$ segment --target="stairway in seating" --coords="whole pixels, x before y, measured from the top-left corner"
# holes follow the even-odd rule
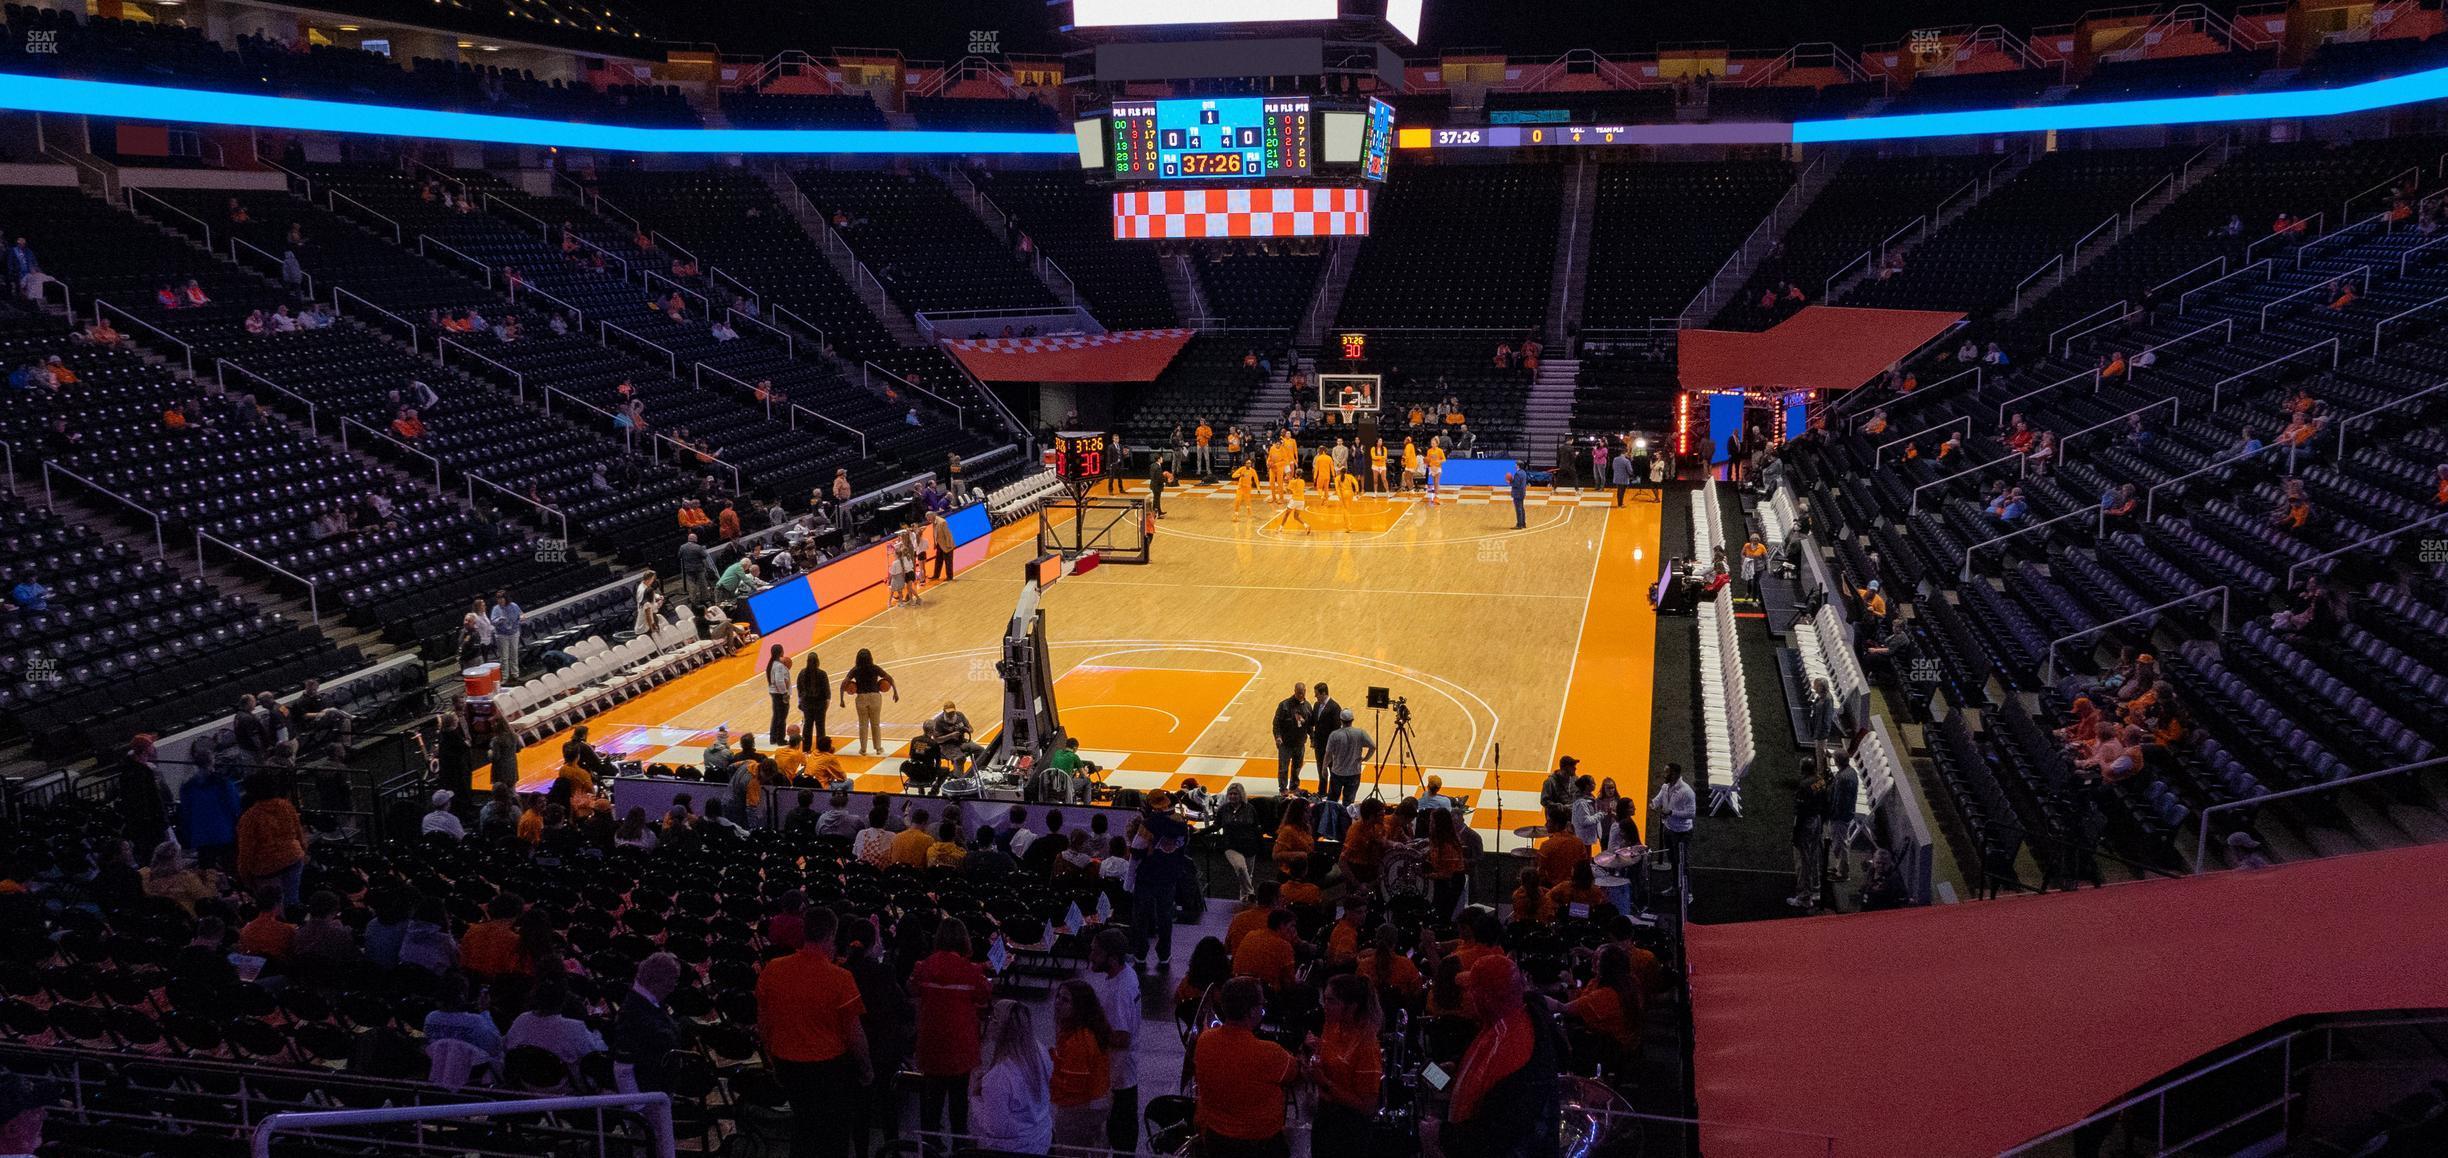
[[[2180,197],[2221,168],[2234,150],[2222,147],[2213,149],[2178,180],[2170,181],[2167,186],[2129,210],[2122,228],[2115,231],[2115,236],[2100,244],[2080,249],[2071,255],[2058,275],[2044,280],[2021,299],[2019,305],[2003,314],[2009,319],[2021,316],[2100,257],[2112,250]]]
[[[1010,213],[999,206],[965,174],[956,169],[930,168],[929,175],[941,184],[1009,251],[1014,246]],[[1077,288],[1064,270],[1040,249],[1024,259],[1015,252],[1015,260],[1026,266],[1031,274],[1057,301],[1073,306],[1084,306]]]
[[[796,186],[786,169],[778,166],[765,169],[761,175],[782,207],[821,248],[829,262],[854,291],[868,310],[890,332],[899,346],[914,347],[929,345],[905,310],[885,295],[871,278],[862,278],[858,259]]]
[[[1530,387],[1524,410],[1525,463],[1552,467],[1555,445],[1571,431],[1575,397],[1580,364],[1577,359],[1543,359]]]
[[[1899,258],[1906,258],[1919,244],[1938,233],[1976,207],[1997,190],[2007,185],[2042,155],[2038,149],[2027,149],[1985,177],[1973,196],[1948,207],[1945,213],[1929,221],[1920,232],[1899,242],[1887,252]],[[1822,304],[1835,305],[1854,287],[1875,274],[1876,269],[1866,264],[1862,269],[1830,287]]]
[[[1169,299],[1177,316],[1192,326],[1202,325],[1202,320],[1215,321],[1186,249],[1163,257],[1159,261],[1166,283]],[[1231,319],[1220,319],[1228,324]]]
[[[1326,330],[1333,322],[1350,282],[1359,250],[1365,238],[1338,238],[1329,243],[1328,260],[1321,274],[1310,305],[1296,334],[1296,343],[1303,348],[1318,346],[1323,342]]]
[[[1314,383],[1317,370],[1314,358],[1301,354],[1296,365],[1289,365],[1279,362],[1275,365],[1264,386],[1252,393],[1237,420],[1245,432],[1260,432],[1281,423],[1290,398],[1289,378],[1295,370],[1306,371]]]
[[[1598,168],[1585,157],[1578,160],[1564,189],[1561,219],[1563,233],[1558,246],[1558,260],[1554,266],[1546,314],[1545,344],[1561,349],[1579,324],[1587,280],[1592,226],[1594,220]]]

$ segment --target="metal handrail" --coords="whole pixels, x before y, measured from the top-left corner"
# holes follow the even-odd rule
[[[1917,486],[1912,491],[1908,514],[1917,514],[1919,500],[1922,492],[1932,488],[1942,486],[1985,472],[2005,463],[2015,463],[2018,468],[2018,477],[2028,477],[2028,452],[2015,452],[2006,456],[1989,460],[1981,464]]]
[[[678,253],[690,262],[703,268],[703,264],[694,253],[679,244],[658,230],[650,230],[648,233],[649,239],[661,248],[666,248]]]
[[[470,506],[475,506],[474,487],[479,484],[524,503],[557,520],[560,526],[561,540],[564,544],[571,542],[567,515],[560,508],[539,501],[502,486],[471,471],[462,474],[468,485],[467,490]]]
[[[490,265],[446,243],[434,238],[430,234],[420,233],[417,250],[420,256],[430,256],[427,252],[428,245],[439,248],[448,253],[475,267],[483,274],[487,290],[494,288],[494,271]]]
[[[2325,1034],[2323,1056],[2334,1056],[2334,1032],[2340,1029],[2384,1028],[2394,1030],[2413,1025],[2437,1024],[2441,1018],[2399,1018],[2300,1028],[2161,1083],[2116,1102],[2085,1117],[2000,1152],[2000,1158],[2009,1158],[2045,1152],[2046,1145],[2132,1114],[2147,1103],[2157,1104],[2158,1154],[2193,1153],[2198,1144],[2285,1107],[2300,1097],[2291,1086],[2303,1071],[2294,1062],[2296,1040],[2316,1032]],[[2195,1082],[2260,1058],[2273,1051],[2280,1053],[2281,1088],[2272,1099],[2241,1114],[2210,1125],[2192,1137],[2170,1141],[2166,1136],[2168,1094]],[[2354,777],[2307,789],[2268,794],[2243,803],[2254,803],[2348,783]],[[2147,1130],[2151,1124],[2137,1121],[2136,1125]]]
[[[2027,275],[2016,284],[2013,296],[2013,309],[2019,311],[2025,286],[2045,276],[2053,269],[2062,277],[2065,258],[2061,253],[2053,257],[2047,262]]]
[[[2418,244],[2400,254],[2400,277],[2406,276],[2411,258],[2415,255],[2448,241],[2448,234],[2444,234],[2432,240]]]
[[[1875,448],[1874,459],[1874,468],[1882,467],[1884,451],[1891,447],[1912,441],[1922,436],[1952,427],[1960,423],[1964,426],[1964,433],[1968,435],[1972,432],[1969,415],[1963,416],[1892,439],[1880,444]]]
[[[51,474],[55,472],[74,480],[93,492],[108,498],[152,520],[155,524],[157,557],[166,557],[166,539],[163,516],[114,491],[51,461],[41,463],[43,470],[45,506],[56,508]],[[9,454],[13,463],[13,450]]]
[[[549,241],[551,237],[551,226],[533,213],[518,207],[500,198],[490,190],[481,194],[483,204],[488,210],[496,205],[525,218],[539,227],[540,235]]]
[[[2264,305],[2260,312],[2260,329],[2266,332],[2270,309],[2305,295],[2320,292],[2342,279],[2352,277],[2359,272],[2362,276],[2363,292],[2366,296],[2370,291],[2371,266],[2367,264],[2331,277],[2318,284],[2291,293]]]
[[[2155,497],[2159,490],[2184,482],[2200,475],[2222,470],[2246,459],[2258,457],[2283,448],[2283,444],[2269,441],[2259,450],[2238,453],[2152,485],[2145,493],[2144,504],[2144,521],[2147,526],[2155,517]]]
[[[2125,376],[2129,385],[2135,381],[2142,371],[2152,367],[2135,363],[2145,354],[2153,355],[2153,364],[2157,363],[2155,354],[2160,350],[2195,338],[2213,329],[2224,329],[2226,344],[2233,344],[2233,319],[2221,319],[2137,350],[2132,359],[2129,359]],[[2098,386],[2104,386],[2104,381]]]
[[[2302,239],[2316,238],[2322,234],[2323,230],[2314,230],[2310,227],[2317,223],[2325,227],[2326,214],[2324,210],[2315,213],[2312,217],[2297,220],[2285,230],[2273,232],[2248,244],[2242,257],[2250,260],[2261,247],[2276,241],[2281,243],[2290,238]]]
[[[1960,581],[1969,581],[1972,577],[1972,560],[1979,551],[2076,518],[2091,516],[2098,519],[2104,533],[2105,513],[2102,507],[2074,510],[1967,546],[1959,572]]]
[[[2338,339],[2332,337],[2271,359],[2248,369],[2228,375],[2212,384],[2213,397],[2211,405],[2212,412],[2216,412],[2223,404],[2223,387],[2227,384],[2252,375],[2326,346],[2332,349],[2332,364],[2334,369],[2340,362],[2342,348]]]
[[[2307,255],[2313,250],[2325,244],[2348,237],[2363,228],[2374,225],[2388,226],[2387,213],[2382,213],[2349,224],[2306,243],[2297,250],[2296,269],[2302,270]]]
[[[408,1105],[325,1111],[283,1111],[269,1115],[252,1127],[251,1158],[271,1158],[273,1138],[278,1134],[340,1126],[367,1125],[488,1117],[506,1113],[529,1114],[624,1108],[638,1110],[647,1123],[656,1158],[674,1158],[676,1151],[670,1095],[658,1091],[439,1105]]]
[[[395,234],[395,244],[404,245],[404,229],[399,222],[379,212],[357,199],[333,189],[326,188],[327,207],[337,214],[337,202],[345,200],[356,206],[375,219],[391,225]]]
[[[797,323],[805,330],[814,334],[818,339],[820,350],[829,347],[829,339],[823,328],[814,324],[801,315],[777,303],[767,303],[768,317],[786,317]]]
[[[208,533],[198,528],[195,532],[198,572],[206,571],[204,547],[207,542],[220,545],[232,555],[249,560],[274,573],[288,578],[304,586],[309,598],[310,621],[320,628],[319,591],[316,583]]]
[[[2070,376],[2011,397],[2000,403],[1997,411],[1996,426],[2001,432],[2006,428],[2010,408],[2015,404],[2071,383],[2088,378],[2092,381],[2096,392],[2101,381],[2100,370],[2096,368],[2077,372]]]
[[[787,356],[796,359],[795,336],[773,325],[754,315],[740,310],[736,307],[726,307],[725,318],[745,319],[760,328],[770,332],[785,342]]]
[[[620,266],[622,283],[627,284],[634,270],[629,259],[594,242],[579,234],[574,227],[569,232],[570,238],[585,248],[592,250],[616,263]],[[642,277],[639,282],[643,284]]]
[[[2209,290],[2231,278],[2240,277],[2256,269],[2267,270],[2269,275],[2265,280],[2274,280],[2275,272],[2273,259],[2264,258],[2244,266],[2180,295],[2177,314],[2182,317],[2189,312],[2189,301],[2192,296]]]
[[[872,374],[880,374],[903,386],[921,393],[953,411],[957,422],[965,430],[965,408],[932,390],[917,384],[869,360],[862,363],[862,384],[873,391]]]
[[[2231,616],[2230,590],[2225,584],[2194,592],[2052,640],[2045,651],[2041,674],[2042,684],[2054,684],[2057,652],[2064,644],[2104,632],[2121,624],[2145,618],[2166,610],[2200,601],[2215,593],[2221,602],[2220,632],[2226,632]]]
[[[393,435],[359,420],[344,415],[339,418],[339,434],[344,450],[352,450],[346,430],[352,426],[378,438],[389,442],[400,449],[426,460],[432,468],[433,483],[437,491],[443,488],[443,470],[441,461],[433,455],[420,449]]]
[[[586,314],[583,309],[542,289],[524,277],[516,278],[505,277],[507,297],[514,305],[523,286],[525,292],[549,302],[572,315],[582,330],[586,323]]]
[[[2205,873],[2211,813],[2249,807],[2258,807],[2275,801],[2331,791],[2345,786],[2363,783],[2411,772],[2448,765],[2448,755],[2331,780],[2319,784],[2303,786],[2210,805],[2199,812],[2200,824],[2193,875]]]
[[[144,216],[136,207],[135,198],[139,193],[149,198],[165,209],[196,224],[203,231],[203,244],[208,252],[214,248],[211,226],[200,218],[170,203],[160,196],[138,186],[123,184],[121,188],[130,213],[140,218]]]
[[[1924,214],[1917,216],[1896,229],[1880,240],[1875,248],[1882,261],[1887,255],[1889,250],[1909,234],[1917,230],[1926,234],[1933,215]]]
[[[285,264],[281,259],[262,247],[233,234],[229,238],[232,264],[239,264],[238,250],[242,246],[259,254],[271,261],[277,267]],[[305,296],[310,300],[316,300],[318,296],[314,288],[313,275],[301,268],[300,272],[304,280]]]
[[[2164,405],[2172,408],[2171,423],[2181,422],[2181,397],[2174,395],[2169,395],[2127,412],[2091,425],[2058,439],[2060,456],[2068,454],[2068,447],[2072,440],[2114,425],[2121,425],[2128,419],[2148,412]]]
[[[2448,302],[2448,295],[2443,295],[2393,314],[2374,323],[2372,354],[2376,356],[2380,351],[2382,343],[2382,330],[2386,325],[2414,314]]]
[[[183,351],[185,366],[191,375],[194,371],[195,361],[194,347],[189,343],[138,317],[128,310],[98,298],[91,303],[94,308],[96,319],[100,318],[103,310],[107,309],[116,313],[124,320],[176,345]]]
[[[2341,221],[2351,217],[2351,209],[2354,203],[2373,193],[2393,190],[2396,185],[2409,178],[2419,182],[2421,175],[2420,166],[2409,166],[2407,169],[2394,173],[2373,186],[2349,196],[2341,205]]]
[[[794,402],[785,402],[787,423],[792,431],[798,430],[797,416],[802,413],[847,431],[858,440],[862,459],[871,457],[866,434],[862,431]],[[757,387],[735,375],[702,361],[692,363],[695,384],[702,390],[702,372],[710,371],[753,392]],[[773,403],[769,397],[763,403],[768,419],[772,418]]]
[[[303,188],[301,197],[311,204],[313,200],[313,183],[312,179],[263,154],[258,137],[254,154],[254,158],[257,162],[282,173],[290,180],[298,182]]]
[[[695,299],[701,312],[711,313],[711,301],[702,293],[686,286],[669,277],[650,270],[643,270],[641,284],[645,285],[651,290],[652,283],[659,281],[671,287],[675,291]]]
[[[718,279],[728,283],[758,309],[762,308],[763,296],[735,276],[721,270],[718,266],[707,266],[704,275],[710,279]]]
[[[1926,385],[1918,387],[1906,395],[1899,395],[1898,399],[1926,397],[1940,388],[1967,376],[1973,378],[1973,389],[1977,392],[1983,386],[1987,365],[1976,364],[1970,367]],[[1867,391],[1855,391],[1831,405],[1830,414],[1842,414],[1846,403],[1866,395]],[[1853,425],[1856,430],[1878,407],[1872,407],[1871,411],[1852,416]]]
[[[2229,263],[2229,259],[2222,255],[2199,264],[2162,282],[2148,288],[2147,294],[2156,294],[2191,277],[2202,270],[2215,265],[2223,276]]]
[[[389,318],[405,327],[408,332],[412,353],[421,353],[421,344],[417,324],[392,311],[380,306],[344,287],[334,286],[333,305],[335,312],[341,308],[341,298],[347,298],[355,300],[365,307]]]
[[[2060,327],[2049,335],[2047,349],[2064,354],[2069,352],[2074,339],[2121,320],[2131,307],[2128,299],[2120,299],[2112,304],[2093,311]],[[2086,324],[2103,315],[2108,315],[2106,320],[2082,329],[2066,337],[2064,351],[2058,350],[2058,337]]]
[[[2069,250],[2067,255],[2070,260],[2079,260],[2080,251],[2102,230],[2111,230],[2110,242],[2112,243],[2123,234],[2123,217],[2113,214],[2109,218],[2093,228],[2075,242]]]
[[[1832,299],[1834,285],[1841,280],[1857,265],[1867,266],[1873,259],[1873,249],[1865,249],[1860,255],[1848,262],[1826,278],[1823,283],[1822,302]]]
[[[524,373],[476,351],[455,339],[444,337],[437,340],[436,362],[447,367],[446,350],[450,348],[460,349],[464,354],[489,364],[512,376],[516,382],[520,400],[526,401],[526,382]]]
[[[2346,450],[2346,436],[2350,427],[2361,420],[2399,407],[2448,387],[2448,381],[2444,381],[2411,394],[2401,396],[2356,414],[2347,417],[2335,423],[2338,433],[2338,451],[2342,463]]]
[[[422,169],[440,179],[457,186],[462,199],[467,199],[470,188],[464,179],[434,167],[418,159],[411,157],[406,159],[417,169]]]
[[[669,348],[645,338],[635,332],[606,321],[598,321],[600,339],[604,345],[609,346],[608,333],[614,331],[620,332],[634,341],[664,353],[669,361],[672,377],[677,377],[678,358],[676,352]]]
[[[2142,193],[2131,201],[2123,216],[2129,231],[2133,224],[2133,220],[2142,204],[2153,196],[2163,185],[2172,186],[2177,179],[2177,171],[2170,171],[2145,189]]]
[[[225,372],[233,369],[280,394],[289,397],[306,408],[310,433],[319,435],[319,408],[316,402],[280,384],[225,357],[215,358],[214,371],[215,383],[226,393],[228,389]]]

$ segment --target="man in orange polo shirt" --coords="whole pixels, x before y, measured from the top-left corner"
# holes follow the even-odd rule
[[[1222,1023],[1198,1035],[1193,1062],[1198,1076],[1194,1120],[1201,1133],[1203,1158],[1284,1158],[1289,1152],[1285,1138],[1284,1089],[1298,1077],[1299,1069],[1289,1051],[1254,1034],[1263,1016],[1265,993],[1258,980],[1237,976],[1224,985],[1218,1002]]]
[[[829,907],[815,907],[804,918],[805,941],[797,952],[768,961],[759,973],[756,989],[759,1036],[793,1109],[792,1158],[844,1158],[850,1151],[852,1114],[846,1110],[855,1090],[872,1084],[872,1067],[861,1019],[865,1011],[855,979],[833,959],[838,917]]]
[[[1236,975],[1256,978],[1267,986],[1270,992],[1280,992],[1293,983],[1296,963],[1294,917],[1289,909],[1276,909],[1268,914],[1265,929],[1244,936],[1233,956],[1233,970]]]

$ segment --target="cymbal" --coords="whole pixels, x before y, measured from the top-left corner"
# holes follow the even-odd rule
[[[1543,824],[1522,825],[1514,829],[1514,835],[1525,840],[1534,840],[1546,835],[1546,829]]]

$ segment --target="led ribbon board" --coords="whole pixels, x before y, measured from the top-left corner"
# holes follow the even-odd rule
[[[377,135],[647,153],[972,154],[1077,154],[1077,140],[1071,132],[837,130],[656,128],[565,121],[21,75],[0,76],[0,109],[138,120]]]
[[[644,153],[741,154],[1003,154],[1078,155],[1074,132],[649,128],[23,75],[0,75],[0,109],[145,121],[377,135]],[[2448,68],[2436,68],[2333,89],[2215,95],[1779,123],[1624,125],[1624,144],[1826,143],[2337,116],[2448,98]],[[1446,140],[1435,139],[1460,129],[1405,128],[1398,131],[1398,148],[1496,147],[1490,126]]]

